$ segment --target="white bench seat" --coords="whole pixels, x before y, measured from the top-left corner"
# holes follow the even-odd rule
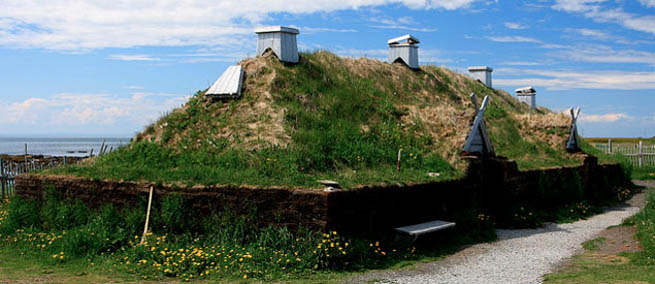
[[[444,221],[438,220],[434,220],[436,221],[432,221],[424,223],[407,226],[396,228],[394,229],[399,233],[406,234],[411,236],[416,237],[420,235],[445,229],[450,228],[455,226],[455,223],[451,222]]]

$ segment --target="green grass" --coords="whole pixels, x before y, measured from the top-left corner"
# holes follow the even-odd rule
[[[606,238],[600,237],[585,242],[582,244],[584,249],[588,251],[593,251],[599,249],[600,244],[601,244],[606,241]]]
[[[634,167],[632,173],[632,179],[643,180],[655,180],[655,167]]]
[[[625,264],[602,264],[595,260],[586,259],[580,256],[576,256],[573,261],[573,268],[566,272],[550,274],[544,276],[544,283],[579,283],[583,284],[588,283],[631,283],[628,281],[643,281],[647,283],[651,283],[655,282],[655,269],[650,265],[637,264],[641,257],[639,254],[625,254],[631,261]]]
[[[197,221],[189,217],[192,212],[180,198],[170,197],[154,203],[151,222],[151,231],[145,244],[139,244],[145,213],[140,210],[117,210],[110,206],[90,210],[73,200],[62,198],[50,190],[42,202],[16,198],[0,205],[0,256],[11,259],[10,264],[1,263],[0,267],[20,272],[3,275],[8,281],[30,272],[29,277],[55,273],[60,277],[72,277],[84,283],[87,274],[97,278],[181,280],[185,281],[193,279],[239,281],[245,279],[272,281],[299,279],[328,280],[371,269],[390,268],[409,265],[413,263],[438,259],[466,244],[492,240],[496,236],[489,222],[471,217],[472,223],[415,244],[393,242],[392,236],[379,236],[374,239],[361,237],[343,236],[336,232],[321,232],[301,229],[292,232],[284,227],[261,226],[252,216],[236,216],[228,210]],[[30,273],[34,271],[45,271],[48,273]],[[19,255],[21,260],[13,259]]]
[[[504,92],[486,88],[470,79],[433,66],[427,66],[418,72],[372,60],[369,67],[349,65],[346,60],[324,51],[301,54],[301,63],[294,65],[285,65],[272,58],[256,59],[265,62],[265,67],[253,74],[248,74],[248,83],[242,99],[225,103],[208,101],[201,90],[187,102],[184,108],[171,112],[139,134],[133,143],[110,154],[97,158],[91,163],[47,170],[47,174],[75,175],[84,177],[195,184],[318,186],[316,180],[325,178],[339,181],[346,188],[370,184],[398,184],[452,179],[462,176],[466,169],[454,159],[464,145],[454,145],[442,135],[435,138],[431,131],[443,131],[414,115],[408,122],[409,107],[421,108],[452,105],[454,111],[470,111],[468,95],[474,91],[480,98],[489,95],[492,100],[486,113],[490,133],[498,154],[516,160],[522,169],[579,164],[578,160],[567,154],[563,146],[554,148],[531,137],[521,137],[513,114],[528,113],[529,109]],[[270,108],[282,117],[281,127],[289,134],[288,144],[273,144],[267,138],[259,139],[258,130],[249,128],[251,122],[270,127],[275,126],[270,111],[248,116],[263,91],[271,93]],[[401,172],[396,171],[397,153],[402,148]],[[440,178],[428,177],[427,172],[440,172]],[[468,121],[462,126],[447,126],[468,129]],[[558,136],[566,135],[566,131],[556,130]],[[144,137],[157,137],[154,142]],[[275,73],[271,80],[265,76]],[[445,136],[455,133],[453,128]]]
[[[651,265],[655,265],[655,192],[650,191],[646,206],[637,214],[624,222],[625,225],[633,225],[637,226],[637,232],[635,236],[640,242],[644,248],[643,258],[643,262]]]
[[[647,138],[618,138],[612,137],[612,143],[615,144],[638,144],[640,140],[641,141],[646,145],[648,145],[655,144],[655,137]],[[592,144],[607,144],[609,138],[605,137],[587,137],[583,139]]]
[[[547,275],[544,278],[546,283],[615,283],[633,281],[644,281],[650,283],[655,282],[655,269],[653,269],[655,262],[655,194],[651,191],[648,197],[646,206],[637,214],[625,220],[623,225],[633,226],[637,227],[636,237],[643,247],[643,251],[630,253],[621,253],[620,256],[629,258],[629,262],[620,264],[614,264],[602,263],[597,260],[587,258],[583,255],[574,257],[571,265],[560,272]],[[602,237],[583,243],[583,247],[590,251],[598,248],[599,244],[603,242]]]

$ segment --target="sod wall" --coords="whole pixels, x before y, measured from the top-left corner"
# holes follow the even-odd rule
[[[495,217],[503,226],[502,220],[511,219],[519,209],[527,208],[544,212],[582,200],[600,204],[615,197],[617,189],[630,185],[619,164],[599,165],[595,156],[586,156],[582,166],[545,169],[529,171],[519,171],[515,162],[502,159],[471,160],[467,176],[458,180],[409,185],[388,186],[367,186],[346,190],[327,192],[321,189],[312,189],[272,187],[267,188],[224,186],[192,186],[161,184],[142,182],[99,180],[75,177],[51,176],[35,174],[23,175],[16,178],[16,195],[30,199],[41,199],[49,188],[60,196],[77,199],[93,209],[110,203],[119,208],[141,206],[144,210],[150,186],[154,187],[155,201],[170,195],[180,195],[187,205],[187,216],[201,220],[213,213],[228,209],[238,214],[252,214],[261,225],[275,224],[288,226],[292,228],[305,227],[361,234],[388,231],[395,227],[414,224],[438,219],[452,221],[464,227],[480,214]]]

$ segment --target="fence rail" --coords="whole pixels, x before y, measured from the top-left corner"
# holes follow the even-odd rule
[[[25,160],[20,162],[16,161],[0,159],[0,196],[3,200],[14,193],[15,187],[14,181],[15,177],[21,174],[28,173],[37,170],[41,170],[67,164],[68,157],[64,157],[60,159],[52,159],[40,160],[30,159],[26,156]],[[75,162],[79,159],[71,159],[71,162]]]
[[[607,144],[594,144],[595,147],[600,150],[607,154],[621,154],[627,158],[634,166],[641,167],[651,167],[655,166],[655,145],[644,145],[641,141],[637,144],[613,144],[610,138]]]

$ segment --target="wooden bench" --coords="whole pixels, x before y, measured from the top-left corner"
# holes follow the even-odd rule
[[[451,222],[444,221],[438,220],[433,221],[401,227],[395,228],[395,230],[399,235],[403,235],[411,237],[414,242],[418,236],[429,233],[446,229],[450,228],[455,226],[455,223]]]

